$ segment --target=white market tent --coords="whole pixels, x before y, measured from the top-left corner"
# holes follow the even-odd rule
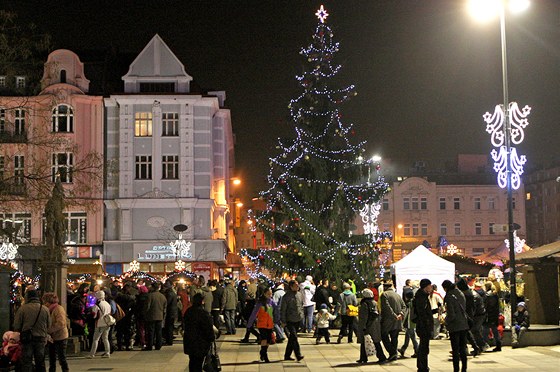
[[[402,295],[402,289],[407,279],[418,281],[424,278],[428,278],[432,283],[438,285],[438,293],[442,291],[441,283],[446,279],[454,282],[455,274],[455,263],[446,260],[438,256],[422,245],[420,245],[402,259],[391,265],[391,274],[395,275],[396,281],[395,286],[395,290]]]

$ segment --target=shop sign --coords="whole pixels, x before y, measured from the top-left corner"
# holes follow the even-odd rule
[[[176,253],[173,247],[168,245],[155,245],[148,249],[143,250],[136,253],[135,259],[139,261],[174,261],[180,259],[192,259],[192,254],[190,250],[183,250]]]

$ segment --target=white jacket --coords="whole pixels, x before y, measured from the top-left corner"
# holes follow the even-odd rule
[[[329,321],[332,320],[336,319],[336,316],[330,313],[329,313],[328,309],[322,309],[316,314],[317,328],[329,328]]]
[[[96,322],[96,327],[105,327],[109,326],[105,323],[104,319],[104,315],[109,314],[111,314],[111,308],[110,304],[106,301],[102,299],[99,303],[92,308],[92,312],[93,316],[97,319]]]

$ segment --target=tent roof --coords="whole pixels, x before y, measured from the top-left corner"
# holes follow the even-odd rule
[[[504,241],[501,244],[485,254],[476,257],[476,259],[491,263],[502,260],[509,261],[509,249]],[[532,249],[529,246],[525,244],[523,247],[523,253]]]
[[[411,268],[418,272],[429,274],[439,273],[443,269],[444,271],[451,270],[455,271],[455,264],[444,259],[431,252],[430,250],[422,245],[420,245],[402,259],[392,265],[397,275],[400,270]]]

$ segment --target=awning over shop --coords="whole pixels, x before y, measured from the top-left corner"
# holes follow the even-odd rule
[[[516,255],[516,263],[524,263],[528,264],[533,263],[548,261],[553,261],[560,262],[560,241],[554,242]]]
[[[101,265],[97,264],[71,264],[69,265],[68,266],[68,274],[84,274],[99,275],[103,274],[103,268]]]

